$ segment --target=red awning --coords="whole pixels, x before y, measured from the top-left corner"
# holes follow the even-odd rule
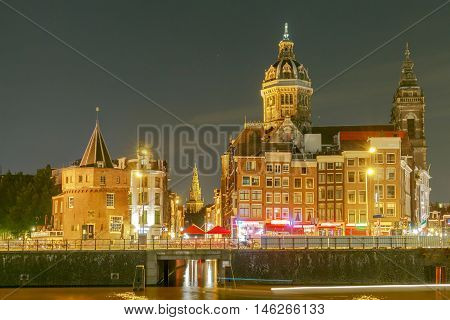
[[[365,236],[367,235],[367,231],[366,229],[362,229],[351,227],[346,227],[345,231],[345,235],[361,236]]]
[[[227,235],[231,233],[231,231],[224,228],[225,227],[219,226],[215,226],[215,227],[208,231],[207,234]]]
[[[183,231],[183,234],[189,234],[194,235],[205,234],[205,232],[200,228],[196,225],[194,224],[190,226]]]

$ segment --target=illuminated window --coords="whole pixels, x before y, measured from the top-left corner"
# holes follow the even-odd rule
[[[314,187],[314,179],[312,178],[306,178],[306,188],[309,189],[313,189]]]
[[[114,208],[115,196],[115,194],[113,193],[107,193],[106,196],[106,204],[107,208]]]
[[[395,199],[396,195],[396,189],[395,185],[387,185],[386,188],[386,198],[389,199]]]
[[[283,173],[289,173],[289,164],[284,164],[283,163],[282,168]]]
[[[334,187],[327,187],[327,200],[334,200]]]
[[[360,190],[358,191],[359,203],[364,204],[366,203],[366,191],[364,190]]]
[[[328,163],[327,164],[327,170],[333,170],[334,168],[334,163],[330,162]]]
[[[289,218],[289,208],[282,208],[282,219],[287,220],[289,220],[290,216]]]
[[[74,208],[74,197],[68,197],[68,208]]]
[[[375,188],[375,201],[380,200],[378,199],[383,199],[384,197],[384,190],[383,185],[378,184],[374,186]]]
[[[250,215],[250,208],[249,204],[240,204],[239,209],[239,216],[242,217],[249,217]]]
[[[343,166],[343,163],[341,162],[336,162],[335,165],[335,169],[338,170],[342,170]]]
[[[395,180],[396,173],[396,169],[392,167],[388,167],[387,169],[386,167],[386,180],[391,180],[389,181]]]
[[[358,166],[366,166],[366,158],[358,158]]]
[[[343,174],[341,173],[336,173],[335,176],[335,182],[338,183],[342,183],[343,179],[342,176],[343,178]]]
[[[326,199],[326,191],[325,187],[321,186],[319,186],[318,191],[319,202],[320,201],[325,201]]]
[[[355,202],[356,204],[356,191],[354,190],[349,190],[348,193],[348,203],[354,204]]]
[[[256,161],[246,161],[246,170],[248,171],[252,171],[256,169]]]
[[[278,203],[277,204],[281,203],[281,193],[274,193],[274,203]]]
[[[239,198],[240,200],[245,201],[249,200],[250,196],[250,191],[248,190],[240,190],[239,194]]]
[[[250,186],[250,177],[248,176],[243,176],[242,179],[242,185],[246,186]]]
[[[294,195],[294,204],[301,204],[302,202],[302,193],[300,192],[295,192]]]
[[[326,183],[326,174],[324,173],[319,173],[318,177],[319,179],[319,183],[324,184],[322,183]]]
[[[328,175],[327,173],[327,183],[333,183],[334,181],[334,175],[333,173],[329,173]]]
[[[314,193],[310,192],[306,192],[306,204],[313,204],[314,202]]]
[[[122,231],[123,221],[123,217],[121,216],[110,216],[109,231],[112,233],[119,233]]]
[[[366,210],[359,210],[359,223],[367,223],[367,214]]]
[[[262,218],[262,206],[260,205],[252,205],[252,209],[251,216],[253,218]]]
[[[253,190],[252,193],[252,200],[255,201],[261,201],[262,199],[262,191],[260,190]]]
[[[156,192],[155,195],[155,205],[159,205],[157,206],[161,205],[161,194],[158,192]]]
[[[281,185],[281,178],[277,177],[275,178],[274,179],[274,187],[280,187]]]
[[[279,174],[280,172],[281,174],[281,164],[275,164],[275,173]]]
[[[384,214],[388,217],[395,217],[396,213],[396,207],[395,203],[387,203],[386,206],[386,214]]]
[[[356,222],[356,214],[355,210],[351,209],[349,210],[348,211],[348,223],[355,224]]]
[[[289,202],[289,193],[283,193],[282,196],[282,200],[283,204],[288,204]]]
[[[338,200],[342,200],[343,198],[343,188],[338,186],[337,188],[336,186],[335,195],[335,199]]]
[[[253,176],[251,179],[251,185],[254,186],[259,186],[260,184],[260,177],[258,176]]]
[[[302,208],[294,208],[293,211],[293,217],[294,221],[300,222],[303,221],[302,216]]]
[[[273,220],[273,209],[271,208],[266,208],[266,219],[271,220]]]

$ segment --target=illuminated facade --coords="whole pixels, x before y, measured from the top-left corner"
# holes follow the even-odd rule
[[[64,239],[121,239],[130,237],[130,218],[128,210],[129,171],[124,168],[119,168],[113,164],[102,135],[98,120],[79,166],[61,168],[61,179],[62,193],[52,198],[53,225],[54,229],[64,231]]]
[[[402,74],[392,110],[392,125],[380,125],[313,127],[311,121],[311,99],[313,91],[307,69],[297,61],[294,51],[294,42],[290,39],[286,25],[283,37],[279,44],[278,60],[266,70],[262,86],[263,122],[246,122],[244,128],[230,144],[222,159],[221,194],[223,225],[231,230],[234,237],[242,238],[267,235],[308,234],[333,236],[346,235],[365,235],[403,233],[424,225],[428,217],[429,208],[430,176],[426,167],[426,145],[424,131],[424,98],[412,69],[413,65],[407,47],[402,68]]]

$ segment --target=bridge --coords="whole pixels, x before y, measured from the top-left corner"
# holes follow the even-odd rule
[[[287,236],[285,237],[263,237],[243,241],[236,239],[225,238],[157,239],[152,239],[145,241],[141,241],[129,239],[114,240],[106,239],[93,239],[85,240],[81,239],[69,240],[56,239],[48,240],[43,239],[21,240],[0,240],[0,251],[95,251],[99,250],[114,251],[156,251],[167,250],[184,251],[233,250],[291,250],[314,249],[392,249],[439,248],[450,248],[450,237],[446,236],[343,236],[331,237],[309,236]]]

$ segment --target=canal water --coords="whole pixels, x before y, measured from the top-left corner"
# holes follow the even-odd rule
[[[281,280],[279,285],[260,285],[248,284],[245,278],[238,281],[229,280],[222,286],[217,286],[217,260],[207,260],[201,261],[191,260],[177,262],[175,269],[171,270],[169,286],[147,287],[145,291],[134,293],[131,287],[81,287],[59,288],[0,288],[0,299],[61,299],[91,299],[135,300],[154,299],[162,300],[185,299],[195,300],[236,299],[318,299],[368,299],[372,300],[389,299],[449,299],[450,289],[437,291],[426,287],[422,291],[412,290],[400,290],[372,291],[368,289],[359,289],[349,292],[348,290],[328,292],[326,290],[319,293],[309,294],[294,292],[273,292],[271,288],[288,287],[290,286]]]

